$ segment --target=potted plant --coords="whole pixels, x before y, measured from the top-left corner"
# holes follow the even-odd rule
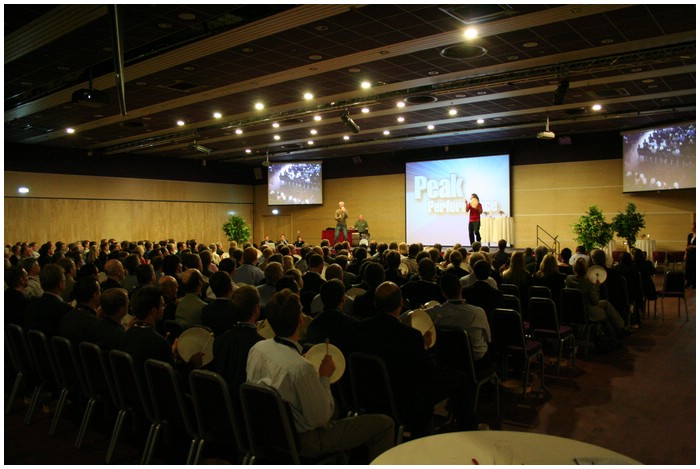
[[[574,239],[588,251],[595,248],[605,248],[614,236],[612,224],[605,221],[603,213],[595,206],[591,206],[586,214],[582,215],[577,223],[571,226],[575,235]]]
[[[251,230],[250,225],[248,225],[244,218],[236,215],[230,215],[225,223],[224,223],[222,228],[227,236],[228,241],[235,241],[240,244],[245,242],[251,237]]]
[[[623,238],[627,241],[628,249],[631,249],[636,244],[637,235],[641,229],[645,227],[644,215],[636,211],[636,207],[634,203],[628,203],[625,213],[619,213],[613,218],[612,223],[613,228],[618,237]]]

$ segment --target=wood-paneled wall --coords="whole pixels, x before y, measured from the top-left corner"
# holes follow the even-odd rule
[[[252,186],[158,180],[11,172],[5,171],[4,227],[5,243],[11,243],[21,240],[43,242],[47,240],[70,242],[83,239],[96,240],[114,238],[119,240],[166,239],[184,240],[193,238],[203,242],[227,242],[221,227],[231,211],[252,221],[254,211]],[[23,197],[17,191],[18,186],[27,186],[31,191]]]
[[[265,185],[251,186],[137,179],[43,174],[5,171],[5,243],[21,240],[43,241],[114,238],[131,240],[173,238],[180,240],[194,238],[205,242],[226,241],[221,226],[231,211],[241,215],[253,225],[253,238],[257,243],[266,234],[276,240],[283,226],[288,239],[294,240],[298,232],[308,243],[319,244],[322,229],[334,226],[333,216],[339,200],[345,201],[353,222],[361,212],[368,221],[373,238],[382,241],[403,241],[406,235],[404,198],[405,182],[403,174],[324,180],[324,205],[288,207],[268,206]],[[537,225],[558,238],[562,247],[575,247],[571,226],[592,205],[598,206],[609,221],[632,201],[646,217],[646,228],[641,232],[656,240],[658,250],[682,250],[695,212],[695,190],[637,194],[622,194],[622,161],[618,159],[512,166],[512,211],[515,229],[514,245],[518,248],[537,246]],[[284,216],[284,224],[276,223],[270,215],[274,207]],[[17,195],[18,185],[26,185],[31,191],[25,196]],[[443,244],[448,245],[466,240],[445,240]],[[617,249],[623,249],[622,240],[617,239]]]

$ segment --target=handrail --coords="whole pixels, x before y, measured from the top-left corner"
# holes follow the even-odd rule
[[[537,225],[536,230],[537,228],[537,246],[541,245],[541,244],[545,246],[551,250],[553,254],[558,255],[560,251],[560,244],[558,240],[557,241],[558,236],[553,236],[546,231],[541,226]],[[545,239],[541,238],[540,233],[541,232],[548,236],[551,241],[551,245],[549,245]]]

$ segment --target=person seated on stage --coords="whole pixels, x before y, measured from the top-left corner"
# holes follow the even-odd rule
[[[276,244],[277,246],[282,245],[288,245],[289,243],[290,242],[286,239],[286,235],[284,233],[280,234],[280,235],[279,239]]]
[[[501,306],[501,301],[503,297],[503,292],[491,286],[488,281],[491,270],[491,266],[485,260],[480,260],[474,265],[473,272],[478,280],[469,287],[462,289],[462,296],[467,303],[483,308],[488,318],[494,309]]]
[[[276,334],[275,339],[257,342],[250,350],[246,369],[247,383],[262,384],[275,388],[291,410],[298,439],[299,454],[303,457],[316,457],[329,453],[348,450],[364,446],[368,447],[367,463],[394,445],[394,422],[389,416],[378,414],[365,414],[334,420],[335,403],[331,391],[329,378],[336,368],[332,358],[329,354],[322,360],[319,370],[302,356],[302,348],[299,342],[302,319],[302,308],[299,296],[286,289],[274,294],[267,306],[268,321]]]
[[[364,218],[364,217],[361,213],[355,223],[354,228],[358,233],[361,238],[367,238],[370,236],[368,230],[368,222]]]
[[[559,310],[559,306],[561,291],[565,286],[566,275],[560,272],[556,257],[551,253],[545,255],[540,264],[539,270],[533,275],[532,285],[548,287],[551,293],[551,297]]]
[[[418,330],[403,324],[400,319],[403,308],[403,299],[400,288],[392,282],[384,282],[375,289],[374,298],[378,314],[361,322],[359,332],[361,339],[356,345],[358,351],[377,356],[384,360],[390,378],[399,416],[410,432],[415,436],[432,432],[432,417],[434,405],[448,398],[459,429],[464,430],[475,429],[476,421],[469,404],[466,377],[464,373],[441,370],[435,365],[426,347],[432,342],[432,332],[428,331],[423,336]]]
[[[303,239],[301,235],[298,235],[296,241],[294,242],[294,246],[298,248],[301,248],[305,245],[305,241]]]
[[[419,280],[409,281],[400,287],[403,297],[408,302],[408,306],[411,310],[417,308],[429,301],[437,301],[441,303],[445,301],[439,286],[436,282],[436,267],[433,261],[428,257],[424,257],[419,264]]]
[[[446,301],[442,304],[426,310],[436,327],[457,328],[468,332],[470,339],[472,351],[472,358],[477,369],[486,369],[492,365],[490,358],[486,357],[488,350],[488,345],[491,341],[491,332],[485,311],[480,307],[468,304],[462,297],[462,288],[459,280],[455,275],[445,274],[440,281],[440,287]]]
[[[272,243],[272,241],[269,236],[270,235],[265,235],[263,240],[260,243],[259,247],[262,249],[269,243]]]
[[[567,288],[573,288],[579,290],[583,293],[589,320],[597,322],[601,322],[605,333],[611,338],[614,345],[620,345],[618,340],[625,337],[630,334],[625,328],[623,320],[620,315],[608,301],[600,299],[599,286],[591,282],[586,276],[587,268],[587,261],[583,258],[579,258],[574,264],[574,274],[567,276],[565,283]]]

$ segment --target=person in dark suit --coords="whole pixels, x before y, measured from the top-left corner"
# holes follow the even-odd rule
[[[114,288],[108,290],[101,294],[100,301],[100,305],[102,314],[98,321],[93,327],[91,332],[93,340],[103,351],[107,351],[118,348],[119,345],[125,333],[125,329],[121,322],[128,312],[129,308],[129,296],[127,290],[122,288]]]
[[[202,325],[209,327],[216,337],[222,334],[232,327],[237,322],[234,306],[231,300],[233,293],[233,283],[229,273],[220,271],[213,274],[210,279],[210,286],[216,297],[216,299],[202,308],[201,317]]]
[[[302,342],[311,345],[322,343],[327,339],[341,350],[346,357],[353,352],[358,338],[357,336],[359,321],[343,313],[343,309],[346,298],[343,282],[335,277],[323,284],[321,288],[320,294],[323,305],[323,311],[311,321]]]
[[[384,270],[381,264],[370,260],[364,270],[364,282],[360,286],[366,290],[366,292],[355,297],[353,303],[353,317],[360,319],[374,316],[378,314],[374,299],[375,291],[377,287],[385,281]]]
[[[401,286],[409,280],[405,277],[403,275],[399,269],[401,262],[401,256],[399,252],[395,250],[390,250],[386,252],[385,261],[386,261],[385,276],[385,280],[393,282],[400,286]]]
[[[418,330],[401,323],[400,316],[403,306],[403,300],[400,288],[392,282],[383,282],[376,290],[374,298],[378,314],[365,320],[360,323],[359,333],[362,340],[357,342],[357,350],[366,353],[378,356],[384,360],[392,385],[399,414],[406,426],[416,433],[431,432],[431,423],[434,404],[448,397],[458,425],[462,429],[476,429],[476,419],[469,409],[466,376],[459,372],[443,372],[435,368],[426,347],[432,340],[430,330],[423,335]]]
[[[467,287],[462,290],[462,297],[469,304],[483,308],[486,313],[488,318],[491,318],[491,314],[493,310],[500,306],[503,296],[503,292],[494,288],[488,284],[487,280],[491,271],[491,267],[486,260],[479,260],[474,266],[474,270],[477,280],[474,284]]]
[[[696,225],[694,221],[691,225],[691,232],[687,236],[687,243],[684,256],[685,264],[686,287],[695,288],[696,282],[696,259],[695,255],[696,245]]]
[[[72,308],[69,304],[64,302],[60,295],[64,288],[65,284],[65,276],[63,268],[55,264],[46,264],[40,274],[40,281],[44,294],[39,298],[34,300],[27,306],[25,322],[27,329],[34,329],[42,331],[49,339],[53,336],[59,334],[59,324],[64,315],[68,313]]]
[[[303,282],[302,292],[307,291],[312,291],[316,294],[318,294],[322,285],[325,281],[321,275],[323,271],[324,263],[323,257],[318,254],[311,254],[308,260],[309,267],[307,272],[304,273],[302,278]]]
[[[212,368],[226,380],[234,397],[233,401],[239,405],[238,390],[241,384],[246,381],[246,366],[249,349],[256,343],[265,339],[256,331],[256,323],[260,314],[259,291],[252,285],[242,285],[233,292],[231,301],[235,311],[236,319],[232,327],[215,339],[213,346],[213,359]]]
[[[14,265],[5,271],[5,281],[8,287],[4,293],[4,321],[5,325],[12,323],[25,327],[25,310],[30,301],[24,294],[28,281],[28,273],[19,265]]]
[[[59,324],[59,334],[68,339],[76,346],[83,341],[94,342],[94,338],[92,333],[95,325],[99,321],[96,311],[100,304],[100,285],[94,278],[86,277],[76,282],[73,289],[73,295],[76,302],[76,307],[64,315]]]
[[[428,257],[420,260],[418,265],[419,275],[419,280],[410,281],[401,286],[402,295],[409,303],[411,309],[417,308],[427,302],[432,301],[436,301],[443,303],[445,299],[436,280],[436,267],[434,262]]]

